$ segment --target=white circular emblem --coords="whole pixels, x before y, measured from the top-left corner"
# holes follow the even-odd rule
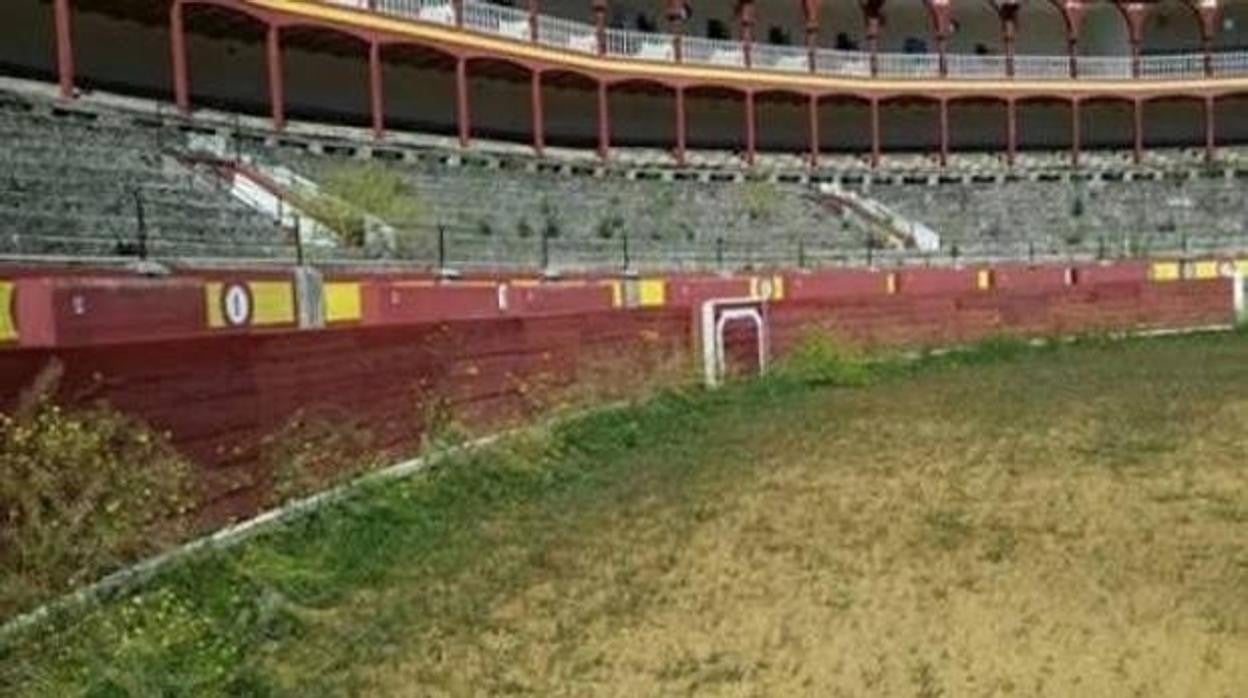
[[[771,280],[764,278],[758,282],[758,294],[763,299],[771,299],[773,295],[773,285]]]
[[[244,326],[250,323],[252,314],[252,298],[249,290],[244,284],[232,283],[225,286],[222,295],[222,305],[223,317],[227,325],[237,327]]]

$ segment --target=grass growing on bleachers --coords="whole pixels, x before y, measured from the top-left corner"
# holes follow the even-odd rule
[[[811,344],[797,370],[714,393],[666,393],[642,404],[592,414],[457,460],[411,481],[383,486],[237,550],[185,565],[133,595],[0,642],[0,693],[19,695],[921,695],[1234,695],[1248,677],[1248,473],[1242,466],[1248,410],[1248,342],[1241,334],[1114,343],[1092,342],[1030,350],[1006,341],[912,364],[863,363],[831,348]]]

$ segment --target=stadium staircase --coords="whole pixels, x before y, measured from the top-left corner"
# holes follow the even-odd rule
[[[843,189],[837,184],[825,184],[818,187],[821,204],[832,210],[848,212],[859,220],[862,226],[873,233],[873,239],[890,249],[899,250],[915,250],[921,253],[932,254],[941,250],[941,238],[938,233],[919,221],[903,216],[882,203],[856,192]]]

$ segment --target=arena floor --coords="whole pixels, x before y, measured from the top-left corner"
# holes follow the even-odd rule
[[[1248,684],[1248,435],[1248,335],[1221,335],[1064,347],[1004,357],[983,353],[882,377],[856,388],[767,385],[729,389],[715,398],[671,398],[541,435],[389,492],[374,492],[347,508],[205,566],[161,581],[135,599],[115,602],[7,655],[10,687],[31,696],[111,687],[136,696],[153,687],[182,686],[192,694],[464,696],[492,695],[577,696],[1238,696]],[[175,620],[156,623],[154,607]]]

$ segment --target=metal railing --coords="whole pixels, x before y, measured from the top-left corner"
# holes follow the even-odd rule
[[[462,0],[462,24],[467,29],[520,41],[533,40],[528,11],[478,0]],[[675,37],[671,34],[608,28],[605,32],[605,52],[608,56],[667,63],[677,61]],[[456,24],[454,0],[308,0],[446,25]],[[598,35],[593,25],[562,18],[538,15],[537,41],[545,46],[585,54],[598,52]],[[682,37],[680,61],[693,65],[744,67],[746,52],[743,42],[688,36]],[[1140,57],[1137,76],[1148,79],[1200,78],[1206,75],[1206,58],[1202,53]],[[756,43],[750,46],[751,67],[760,70],[799,73],[811,73],[810,57],[805,47]],[[940,76],[939,57],[933,53],[879,53],[876,57],[877,76],[893,78],[931,78]],[[1007,77],[1007,59],[1000,55],[947,54],[946,76],[968,80]],[[815,52],[814,73],[829,76],[861,77],[872,75],[870,53],[819,49]],[[1078,79],[1130,79],[1136,75],[1135,60],[1129,56],[1079,56],[1074,60]],[[1014,75],[1018,78],[1064,80],[1071,79],[1071,59],[1067,56],[1018,55],[1014,60]],[[1214,53],[1208,63],[1211,74],[1219,76],[1248,74],[1248,51]]]
[[[486,3],[463,2],[463,27],[478,31],[523,41],[531,38],[530,16],[528,12],[514,8]]]
[[[683,38],[683,61],[691,63],[740,67],[745,65],[745,54],[743,45],[739,42],[688,36]]]
[[[428,22],[449,25],[455,25],[455,17],[454,8],[451,0],[374,0],[373,7],[375,12]],[[329,0],[335,4],[352,5],[360,9],[367,9],[367,0],[363,0],[366,6],[360,7],[361,0]]]
[[[756,43],[751,46],[752,67],[759,69],[788,72],[810,72],[810,55],[805,47],[782,46]]]
[[[544,45],[582,53],[595,54],[598,50],[598,40],[594,27],[570,20],[542,15],[538,16],[538,41]]]

